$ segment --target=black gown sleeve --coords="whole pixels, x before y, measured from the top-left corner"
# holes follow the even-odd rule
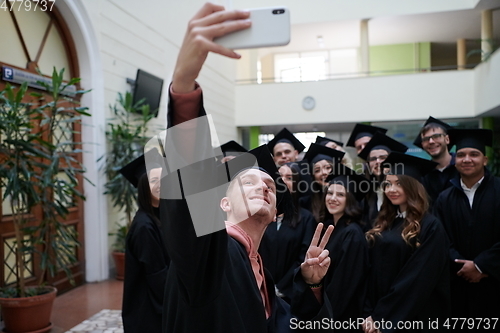
[[[364,301],[364,291],[369,264],[368,251],[368,246],[360,227],[359,231],[352,229],[347,232],[342,240],[342,244],[340,253],[331,253],[330,256],[338,258],[338,262],[331,274],[327,275],[326,287],[327,289],[326,293],[330,299],[333,313],[333,319],[338,320],[361,315],[362,305]],[[347,309],[351,302],[355,302],[359,302],[359,313],[355,314],[349,313],[353,309]]]
[[[172,172],[162,179],[161,189],[163,198],[166,197],[163,191],[180,185],[183,195],[183,199],[162,199],[160,203],[160,214],[165,241],[168,253],[175,269],[174,273],[182,296],[190,306],[203,305],[216,298],[220,293],[228,251],[228,236],[225,229],[201,237],[197,237],[185,195],[187,181],[194,179],[209,179],[216,176],[215,161],[207,159],[201,163],[183,168],[180,172]],[[188,136],[192,141],[173,142],[176,147],[190,145],[196,145],[198,150],[203,146],[207,151],[212,149],[211,144],[210,132],[207,124],[200,130],[196,129],[192,136]],[[173,103],[171,101],[168,106],[168,119],[169,127],[172,126]],[[202,102],[198,111],[198,117],[206,114]],[[214,223],[207,215],[207,223]],[[190,174],[190,178],[180,177]]]
[[[129,241],[130,247],[129,249],[141,264],[146,275],[147,287],[147,292],[157,313],[161,314],[163,305],[164,289],[168,267],[168,260],[165,254],[164,246],[161,237],[159,229],[155,226],[153,221],[149,220],[149,217],[144,214],[139,218],[144,219],[148,219],[148,221],[137,226],[132,233]]]
[[[492,276],[500,282],[500,240],[495,243],[488,249],[482,252],[474,258],[474,262],[484,273]],[[492,177],[493,187],[495,195],[494,195],[486,200],[491,200],[491,205],[495,206],[494,212],[500,212],[500,203],[499,199],[500,189],[500,180],[496,177]],[[498,218],[495,220],[498,221]],[[494,221],[491,223],[495,223]]]
[[[282,278],[276,285],[279,290],[283,290],[289,286],[293,285],[293,279],[295,271],[301,264],[305,259],[305,255],[310,245],[315,229],[315,222],[313,217],[309,212],[303,214],[301,218],[302,220],[299,227],[303,228],[303,235],[301,243],[299,255],[293,263],[288,269]]]
[[[322,289],[322,299],[324,303],[320,304],[309,286],[304,282],[299,266],[295,271],[293,286],[293,295],[291,303],[291,313],[300,320],[307,321],[317,321],[323,318],[332,318],[332,307],[329,299],[326,294],[324,286]]]
[[[462,254],[461,255],[454,245],[454,239],[449,235],[452,235],[451,230],[448,229],[447,223],[448,219],[446,215],[447,214],[446,207],[447,206],[445,202],[446,194],[450,192],[448,191],[440,195],[434,204],[433,209],[433,213],[442,223],[444,227],[447,232],[447,236],[449,241],[449,246],[450,244],[449,251],[450,258],[453,262],[456,259],[466,259]]]

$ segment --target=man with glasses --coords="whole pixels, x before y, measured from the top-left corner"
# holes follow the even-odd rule
[[[450,180],[457,175],[457,171],[455,167],[455,154],[449,153],[449,148],[450,140],[448,136],[448,132],[452,127],[438,119],[431,117],[428,118],[414,142],[415,145],[421,148],[429,154],[432,160],[438,163],[436,169],[427,174],[423,180],[423,184],[429,195],[431,204],[435,201],[440,193],[451,185]]]

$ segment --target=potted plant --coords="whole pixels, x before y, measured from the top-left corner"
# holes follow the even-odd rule
[[[55,132],[69,132],[67,138],[73,133],[73,124],[80,121],[82,116],[87,116],[86,108],[74,107],[75,100],[62,95],[63,90],[78,83],[80,79],[72,79],[68,82],[62,81],[64,70],[57,72],[54,68],[51,85],[39,81],[49,94],[27,94],[28,89],[25,83],[17,89],[8,84],[4,91],[0,92],[0,131],[2,139],[0,143],[0,182],[5,191],[2,200],[10,199],[10,205],[16,240],[16,260],[15,264],[16,283],[0,288],[0,302],[6,332],[44,332],[50,329],[50,313],[57,290],[53,287],[46,285],[47,272],[53,277],[57,271],[63,270],[72,281],[71,264],[77,261],[71,249],[78,243],[77,236],[61,222],[68,213],[67,205],[75,198],[84,199],[84,195],[77,190],[78,176],[85,171],[83,167],[74,157],[74,153],[78,152],[73,141],[52,140]],[[35,257],[41,271],[37,280],[27,285],[25,270],[27,257]],[[31,213],[34,208],[43,211],[41,220],[34,220]],[[28,102],[29,97],[37,99],[32,103]],[[62,171],[67,177],[62,178],[58,177]],[[77,90],[76,94],[85,93]]]
[[[124,273],[125,240],[135,212],[137,208],[136,203],[137,189],[118,171],[123,167],[142,154],[143,148],[148,139],[147,135],[148,123],[154,116],[150,111],[149,105],[145,105],[143,99],[134,104],[132,94],[128,92],[124,94],[119,93],[117,101],[114,106],[110,107],[114,115],[109,121],[106,136],[110,146],[105,158],[104,171],[108,179],[105,185],[106,189],[104,193],[110,196],[113,206],[121,212],[125,212],[124,222],[116,222],[117,230],[108,234],[115,237],[112,255],[114,259],[117,279],[123,279]]]

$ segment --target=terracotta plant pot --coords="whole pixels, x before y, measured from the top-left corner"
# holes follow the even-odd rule
[[[118,280],[122,280],[124,279],[125,269],[125,253],[123,252],[113,252],[112,254],[114,259],[115,265],[116,274],[115,278]]]
[[[53,302],[57,293],[57,289],[53,287],[45,287],[49,292],[41,295],[19,298],[0,298],[1,311],[5,326],[4,332],[13,333],[40,333],[49,331],[52,327],[50,320]]]

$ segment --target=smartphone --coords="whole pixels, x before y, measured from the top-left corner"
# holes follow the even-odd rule
[[[230,33],[226,35],[214,39],[215,42],[229,49],[243,49],[265,47],[280,46],[287,45],[290,41],[290,12],[288,8],[284,7],[269,7],[267,8],[262,8],[250,9],[250,19],[252,23],[250,28]]]

